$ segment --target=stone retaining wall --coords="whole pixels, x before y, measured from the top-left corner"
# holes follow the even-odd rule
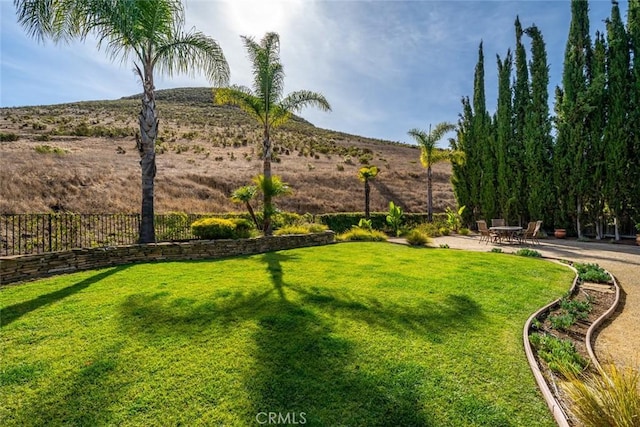
[[[0,285],[2,285],[65,273],[140,262],[188,260],[213,259],[241,255],[249,255],[303,247],[324,245],[334,243],[334,232],[328,231],[323,233],[304,235],[274,236],[234,240],[201,240],[185,242],[171,242],[141,245],[132,245],[102,248],[77,249],[40,254],[0,257]]]

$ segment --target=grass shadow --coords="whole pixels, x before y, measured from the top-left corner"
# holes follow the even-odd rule
[[[79,292],[97,282],[116,273],[124,270],[130,266],[124,265],[122,266],[114,267],[94,275],[74,284],[47,294],[41,295],[34,299],[20,303],[11,305],[3,308],[0,317],[0,328],[5,327],[25,315],[44,306],[57,302],[69,296]]]

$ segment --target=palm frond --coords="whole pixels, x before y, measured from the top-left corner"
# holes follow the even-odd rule
[[[88,31],[88,24],[92,16],[89,12],[92,0],[14,0],[18,22],[26,31],[28,36],[33,37],[42,42],[49,37],[55,42],[68,41],[75,37],[85,37]]]
[[[171,76],[178,72],[194,75],[198,70],[202,70],[209,80],[216,86],[227,85],[230,73],[229,67],[222,50],[216,41],[200,32],[180,33],[177,38],[157,47],[156,53],[153,62],[159,71]]]
[[[254,78],[253,86],[257,96],[262,99],[265,104],[265,110],[268,111],[276,103],[281,99],[284,88],[284,70],[280,60],[279,52],[280,48],[279,35],[276,33],[267,33],[259,43],[256,43],[254,39],[246,36],[242,36],[243,41],[247,50],[249,58],[252,64],[252,71]]]
[[[227,104],[236,106],[243,110],[264,125],[266,122],[266,115],[264,109],[264,105],[259,98],[254,95],[248,88],[240,86],[231,86],[233,87],[221,88],[216,89],[214,95],[214,102],[219,105]]]
[[[408,134],[414,138],[421,148],[421,162],[424,167],[429,167],[436,163],[450,159],[450,154],[447,149],[446,151],[437,149],[437,142],[448,132],[456,128],[455,126],[449,123],[443,122],[438,124],[432,129],[430,128],[429,132],[415,128],[410,130]]]
[[[331,106],[322,94],[305,90],[299,90],[301,91],[292,92],[284,98],[280,104],[284,110],[293,112],[298,111],[307,106],[313,106],[325,111],[331,111]]]

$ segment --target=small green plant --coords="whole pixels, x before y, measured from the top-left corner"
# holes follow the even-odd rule
[[[593,300],[590,296],[586,301],[570,300],[564,297],[561,301],[560,307],[569,314],[576,317],[578,319],[586,319],[591,311],[592,307],[592,300]]]
[[[578,272],[578,276],[582,281],[600,283],[610,283],[611,279],[608,273],[602,268],[598,264],[592,263],[575,263],[574,266]]]
[[[536,330],[540,330],[542,326],[542,322],[537,318],[534,318],[531,322],[531,328],[535,329]]]
[[[446,244],[440,244],[439,247],[444,249],[448,249],[450,248],[448,244],[444,243]]]
[[[368,230],[372,230],[373,228],[371,219],[364,219],[364,218],[359,220],[357,227],[363,229]]]
[[[503,250],[500,248],[492,248],[490,252],[495,253],[503,253]]]
[[[470,230],[467,228],[463,228],[465,227],[458,229],[458,232],[460,235],[467,236],[470,234]]]
[[[467,206],[461,206],[456,212],[447,206],[445,209],[445,213],[447,217],[446,221],[448,225],[449,229],[457,232],[460,229],[462,220],[461,216]]]
[[[570,340],[563,340],[550,335],[539,333],[534,333],[529,336],[529,341],[536,351],[539,357],[546,362],[548,366],[552,371],[564,376],[571,374],[577,375],[585,369],[587,365],[587,361],[577,353],[575,346]]]
[[[515,252],[516,255],[527,257],[533,257],[538,258],[542,257],[542,254],[538,251],[526,248],[522,248]]]
[[[549,316],[549,320],[551,324],[552,328],[557,330],[566,331],[574,324],[576,319],[574,315],[567,313],[560,314],[556,314]]]
[[[420,231],[416,229],[412,229],[406,236],[406,241],[412,246],[424,246],[430,242],[429,237],[424,234]]]
[[[392,227],[395,232],[396,236],[400,236],[400,228],[402,224],[404,212],[401,206],[395,205],[393,201],[390,201],[389,206],[389,212],[386,218],[387,223]]]

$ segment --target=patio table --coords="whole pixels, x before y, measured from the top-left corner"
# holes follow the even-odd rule
[[[510,243],[517,232],[521,231],[523,228],[520,226],[496,226],[488,228],[498,234],[500,241],[505,237]]]

